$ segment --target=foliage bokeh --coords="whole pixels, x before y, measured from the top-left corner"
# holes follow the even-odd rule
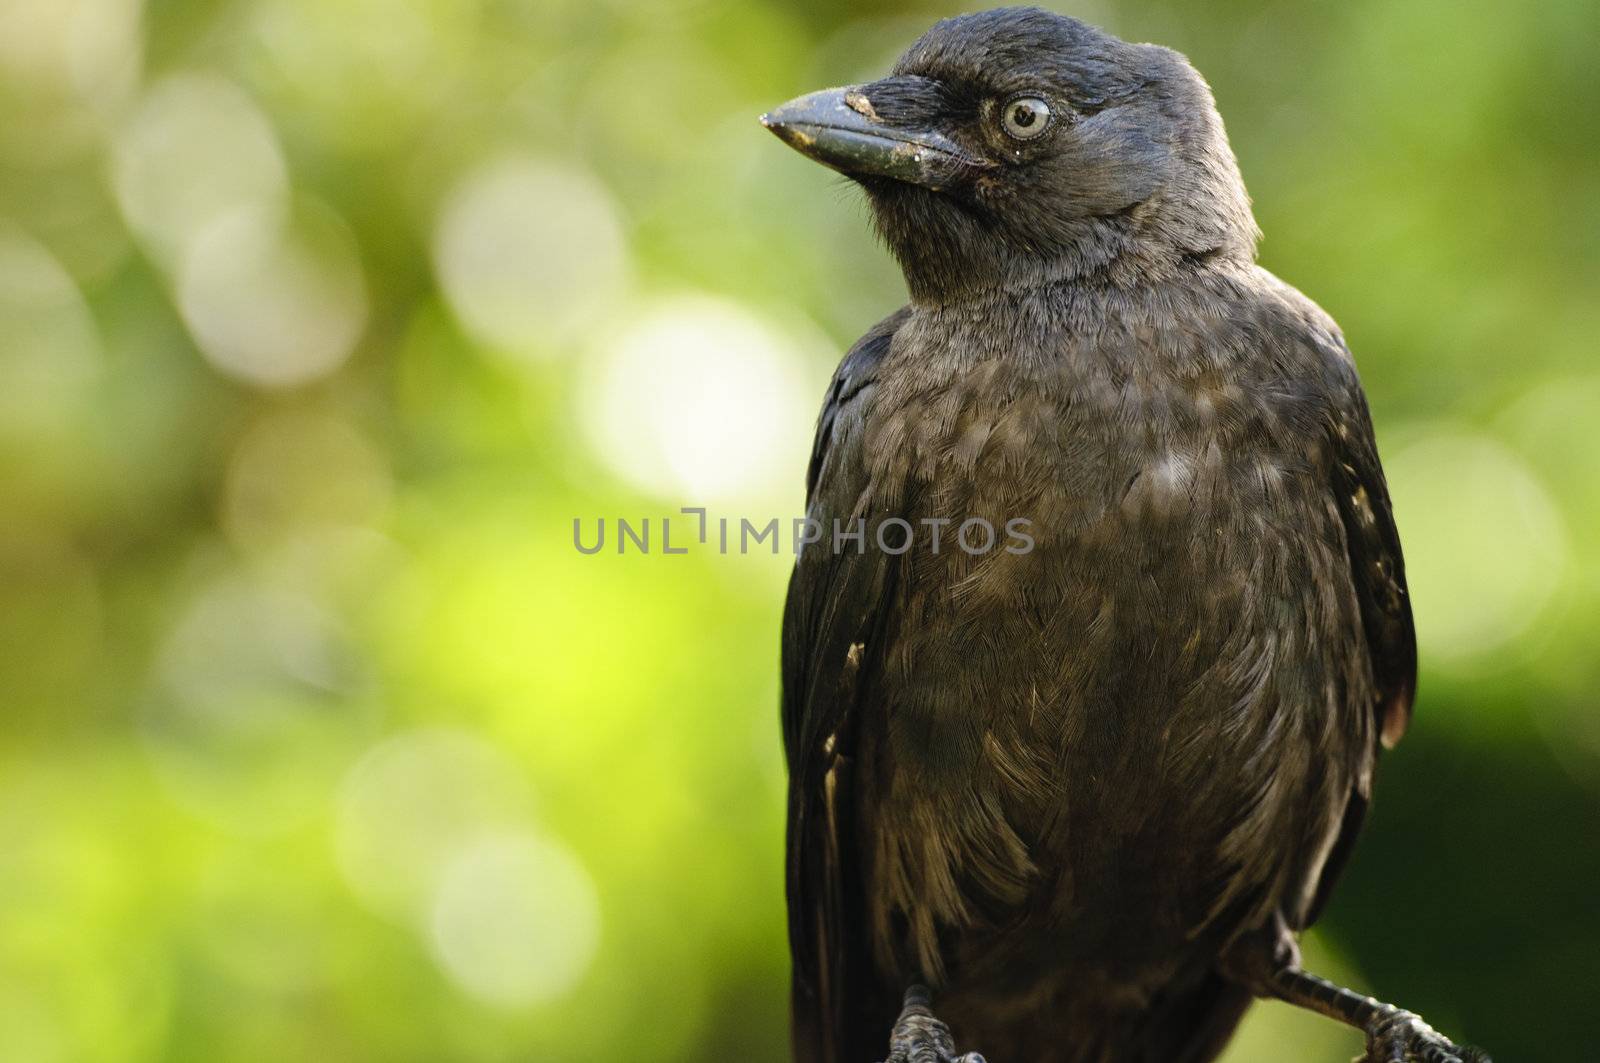
[[[661,551],[661,519],[686,505],[760,520],[797,513],[811,417],[837,353],[904,296],[849,187],[771,140],[754,116],[802,90],[869,77],[947,7],[764,0],[0,0],[0,1059],[24,1061],[785,1059],[776,634],[786,555]],[[1395,999],[1512,1061],[1580,1059],[1600,1048],[1592,964],[1600,938],[1600,474],[1600,212],[1593,4],[1358,0],[1340,5],[1092,1],[1062,10],[1185,51],[1213,83],[1266,233],[1262,260],[1340,318],[1366,377],[1412,572],[1424,663],[1414,732],[1384,763],[1371,828],[1309,952],[1320,968]],[[1227,1060],[1347,1060],[1358,1041],[1324,1021],[1261,1005]],[[654,551],[579,553],[571,524],[652,521]]]

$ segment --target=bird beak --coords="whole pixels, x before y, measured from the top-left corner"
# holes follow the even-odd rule
[[[870,97],[872,89],[888,84],[887,80],[870,86],[826,89],[793,99],[761,117],[762,124],[799,153],[849,176],[884,177],[937,190],[976,162],[959,146],[939,132],[928,128],[913,128],[881,118]]]

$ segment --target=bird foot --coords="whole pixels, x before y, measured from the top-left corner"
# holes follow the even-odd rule
[[[974,1051],[956,1056],[953,1038],[947,1025],[931,1012],[929,991],[924,986],[914,985],[906,991],[902,1010],[890,1034],[890,1052],[884,1063],[985,1063],[984,1057]]]
[[[1367,1028],[1367,1052],[1363,1063],[1491,1063],[1488,1055],[1479,1049],[1458,1046],[1435,1030],[1414,1013],[1393,1007],[1373,1021]]]

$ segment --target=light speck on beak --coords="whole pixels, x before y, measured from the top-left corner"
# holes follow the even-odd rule
[[[850,109],[873,121],[878,121],[879,119],[869,99],[859,91],[853,91],[846,94],[843,101]]]

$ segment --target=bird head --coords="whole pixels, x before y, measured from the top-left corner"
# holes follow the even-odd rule
[[[913,298],[931,303],[956,299],[973,291],[1035,286],[1057,280],[1130,269],[1145,277],[1221,258],[1252,259],[1257,233],[1245,190],[1208,86],[1182,55],[1160,46],[1127,43],[1075,19],[1031,8],[1007,8],[942,20],[909,48],[888,77],[866,84],[813,92],[764,114],[762,123],[797,151],[848,176],[866,189],[877,228],[903,268]]]

